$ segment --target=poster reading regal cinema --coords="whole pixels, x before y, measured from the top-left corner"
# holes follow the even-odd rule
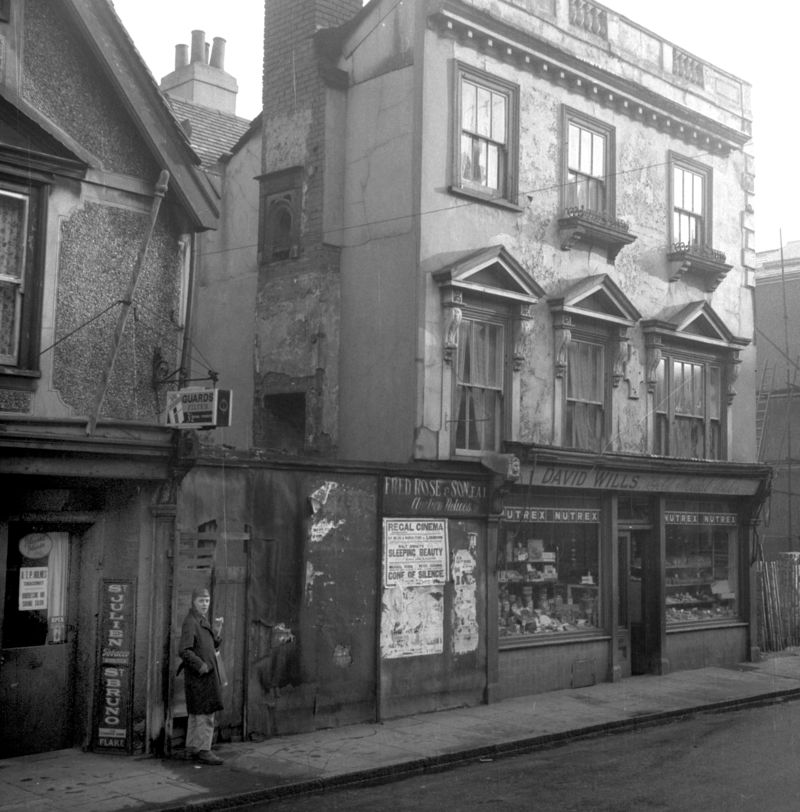
[[[384,537],[384,584],[386,588],[401,587],[441,586],[446,582],[448,574],[447,565],[448,559],[447,520],[415,519],[383,519]]]

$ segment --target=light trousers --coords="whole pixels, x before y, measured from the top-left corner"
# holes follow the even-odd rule
[[[187,750],[193,750],[198,752],[206,750],[211,750],[214,731],[214,727],[215,713],[209,714],[189,714],[187,727],[186,746]]]

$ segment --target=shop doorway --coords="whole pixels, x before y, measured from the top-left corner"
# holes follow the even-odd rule
[[[660,618],[653,600],[658,594],[659,561],[657,546],[651,541],[653,528],[631,528],[620,530],[618,537],[619,551],[619,599],[618,620],[621,634],[627,634],[626,653],[631,674],[636,675],[651,673],[659,655]]]
[[[76,637],[71,596],[77,594],[78,569],[73,560],[77,546],[76,539],[69,531],[38,528],[20,523],[10,523],[5,545],[0,545],[0,608],[0,707],[3,711],[0,726],[0,757],[10,757],[70,747],[73,743],[73,688]]]

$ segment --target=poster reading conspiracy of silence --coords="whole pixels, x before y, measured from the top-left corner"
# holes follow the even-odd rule
[[[405,587],[442,586],[448,578],[447,566],[448,557],[447,544],[447,520],[414,518],[416,519],[384,519],[384,587]]]
[[[443,607],[444,586],[448,577],[448,545],[446,520],[413,518],[415,519],[383,519],[384,557],[384,587],[381,624],[381,655],[384,659],[439,654],[443,651],[444,624]]]

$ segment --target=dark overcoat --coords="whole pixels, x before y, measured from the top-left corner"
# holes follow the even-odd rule
[[[222,639],[214,633],[208,619],[192,607],[183,621],[179,646],[185,677],[185,691],[188,714],[210,714],[223,709],[221,686],[217,665],[216,652]],[[203,664],[208,665],[210,670],[203,674],[199,673]]]

